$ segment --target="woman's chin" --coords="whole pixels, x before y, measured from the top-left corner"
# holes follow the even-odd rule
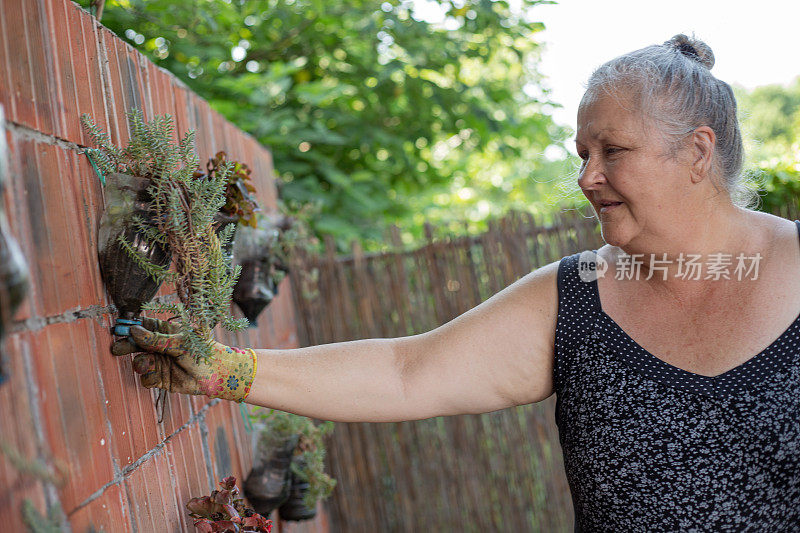
[[[630,241],[630,236],[619,224],[611,223],[605,223],[601,222],[601,237],[603,238],[604,242],[612,246],[622,247]]]

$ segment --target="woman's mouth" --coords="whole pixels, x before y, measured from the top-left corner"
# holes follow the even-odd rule
[[[620,205],[622,205],[622,202],[601,202],[600,206],[600,212],[603,213],[607,212],[615,208]]]

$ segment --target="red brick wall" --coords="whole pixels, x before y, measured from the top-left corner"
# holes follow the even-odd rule
[[[137,386],[129,357],[115,358],[108,353],[114,316],[97,268],[96,228],[104,207],[103,189],[81,150],[88,143],[78,121],[81,113],[90,113],[118,144],[126,142],[128,127],[125,112],[133,106],[141,108],[147,118],[169,112],[174,118],[179,133],[195,128],[201,162],[220,149],[253,167],[261,204],[268,212],[277,206],[270,152],[210,109],[209,105],[166,72],[159,69],[74,4],[63,0],[3,0],[0,6],[0,100],[7,117],[6,135],[10,150],[11,181],[3,199],[14,232],[29,263],[32,287],[6,343],[11,380],[0,386],[0,442],[7,451],[0,454],[0,531],[23,531],[21,505],[28,498],[42,514],[58,503],[75,533],[94,530],[143,532],[193,530],[183,505],[190,497],[208,494],[219,478],[232,474],[241,480],[251,467],[251,435],[246,432],[236,404],[178,395],[169,396],[163,422],[158,424],[153,392]],[[288,277],[280,288],[280,295],[261,316],[258,328],[221,339],[235,345],[282,348],[298,345]],[[62,465],[64,484],[41,479],[10,458],[17,451],[25,461]],[[321,519],[301,527],[281,527],[285,531],[325,531]]]

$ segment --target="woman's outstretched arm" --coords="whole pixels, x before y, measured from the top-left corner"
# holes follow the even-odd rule
[[[551,394],[555,329],[558,302],[556,280],[558,263],[552,263],[527,275],[464,314],[429,332],[405,337],[368,339],[282,350],[254,349],[256,368],[245,402],[325,420],[340,421],[395,421],[421,419],[436,416],[486,412],[542,400]],[[209,377],[233,375],[243,351],[218,345],[220,368],[195,368],[192,355],[181,352],[179,339],[135,328],[133,336],[137,344],[149,351],[135,358],[134,366],[142,375],[142,385],[193,394],[207,394],[210,390],[225,398],[218,388],[209,388]],[[242,396],[228,396],[238,400]]]
[[[545,399],[552,391],[552,364],[557,300],[556,277],[557,267],[555,263],[528,275],[464,314],[429,332],[406,337],[361,340],[284,350],[257,350],[258,370],[247,402],[326,420],[341,421],[395,421],[428,418],[434,416],[486,412]]]

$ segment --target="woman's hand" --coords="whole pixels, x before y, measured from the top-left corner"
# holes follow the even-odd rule
[[[172,392],[206,396],[241,402],[248,396],[255,374],[257,359],[254,350],[229,347],[214,341],[211,347],[211,359],[207,362],[197,362],[195,356],[184,348],[183,337],[176,326],[168,322],[150,318],[143,318],[143,327],[132,326],[130,337],[114,343],[111,351],[115,356],[138,352],[133,361],[133,369],[140,375],[140,383],[147,388],[160,388]]]

